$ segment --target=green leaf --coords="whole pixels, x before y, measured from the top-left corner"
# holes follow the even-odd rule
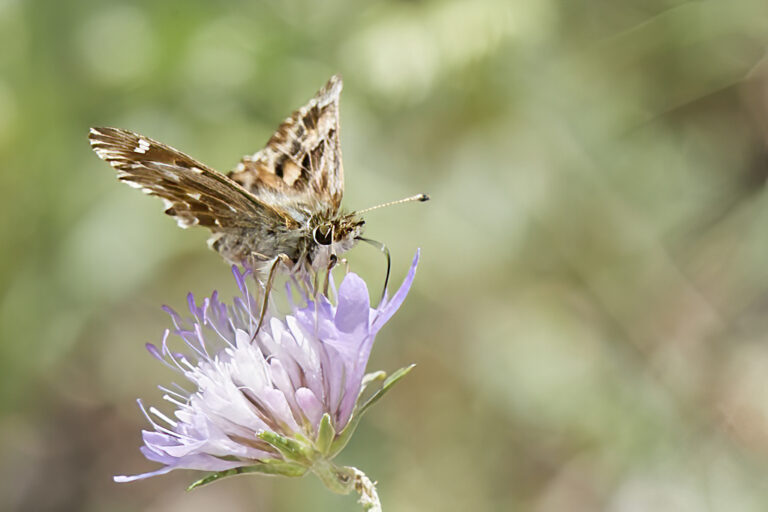
[[[335,436],[335,430],[332,424],[330,415],[325,412],[321,420],[315,445],[316,449],[325,456],[328,452]]]
[[[280,435],[270,431],[262,431],[256,436],[266,442],[278,450],[285,459],[301,463],[308,464],[310,460],[310,453],[307,446],[297,441]]]
[[[397,382],[411,371],[415,367],[415,363],[411,365],[400,369],[396,371],[386,379],[380,388],[361,406],[356,407],[348,423],[337,439],[333,442],[329,453],[329,457],[333,457],[339,453],[346,445],[354,432],[363,414],[390,389]]]
[[[216,481],[228,477],[251,473],[255,473],[293,477],[299,477],[306,473],[307,468],[298,464],[291,463],[276,459],[270,459],[258,464],[213,473],[196,481],[186,488],[190,491],[196,488]]]
[[[410,364],[412,365],[400,369],[396,371],[387,378],[386,379],[379,390],[371,396],[359,410],[357,414],[361,414],[382,397],[391,387],[412,370],[415,366],[415,364]]]

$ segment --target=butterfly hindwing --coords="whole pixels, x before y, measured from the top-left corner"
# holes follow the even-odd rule
[[[321,90],[305,105],[297,110],[281,124],[262,150],[253,155],[244,157],[229,177],[243,186],[257,197],[261,197],[268,201],[286,202],[313,207],[319,206],[334,212],[338,210],[342,199],[344,182],[339,136],[339,97],[342,87],[341,77],[333,76]]]

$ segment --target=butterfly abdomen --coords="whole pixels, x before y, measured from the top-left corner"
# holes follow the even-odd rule
[[[296,264],[305,257],[308,252],[310,240],[303,230],[299,230],[270,226],[253,226],[255,227],[242,228],[220,232],[211,236],[208,242],[210,247],[220,254],[231,263],[239,264],[259,270],[279,256],[284,255]]]

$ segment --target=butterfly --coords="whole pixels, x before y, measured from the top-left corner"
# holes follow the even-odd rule
[[[341,255],[361,240],[372,242],[362,237],[364,222],[359,212],[346,212],[341,209],[344,181],[339,135],[339,99],[343,84],[340,76],[333,76],[306,104],[294,112],[281,124],[263,149],[242,159],[232,171],[225,175],[173,148],[131,131],[104,127],[91,128],[89,138],[93,151],[117,171],[118,179],[148,194],[162,198],[165,203],[165,213],[174,217],[181,228],[199,225],[210,229],[209,246],[231,263],[240,264],[254,271],[258,279],[270,281],[281,262],[292,271],[315,275],[332,267]],[[413,200],[425,201],[429,196],[421,194],[395,203]]]

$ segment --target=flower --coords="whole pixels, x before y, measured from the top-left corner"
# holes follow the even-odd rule
[[[165,465],[158,470],[134,476],[115,476],[115,482],[127,482],[167,473],[182,468],[216,472],[192,485],[200,485],[233,474],[252,472],[298,476],[311,469],[336,492],[347,492],[350,474],[328,462],[345,446],[364,411],[412,368],[407,366],[388,377],[382,371],[365,375],[365,369],[376,334],[400,307],[411,287],[419,256],[418,251],[403,284],[391,298],[386,296],[377,307],[371,308],[366,284],[356,273],[347,274],[339,287],[334,303],[319,293],[315,299],[304,298],[302,307],[291,302],[291,313],[282,318],[268,315],[254,338],[261,306],[245,284],[248,273],[232,268],[241,295],[230,306],[219,301],[216,291],[198,305],[191,294],[187,297],[191,318],[185,319],[166,306],[174,324],[173,332],[186,343],[186,355],[169,349],[167,329],[159,348],[147,343],[148,352],[194,384],[194,392],[181,386],[163,387],[164,399],[176,407],[172,417],[138,403],[154,430],[144,430],[142,452],[146,458]],[[374,392],[363,393],[372,382],[379,385]],[[291,300],[293,289],[287,285],[287,296]]]

